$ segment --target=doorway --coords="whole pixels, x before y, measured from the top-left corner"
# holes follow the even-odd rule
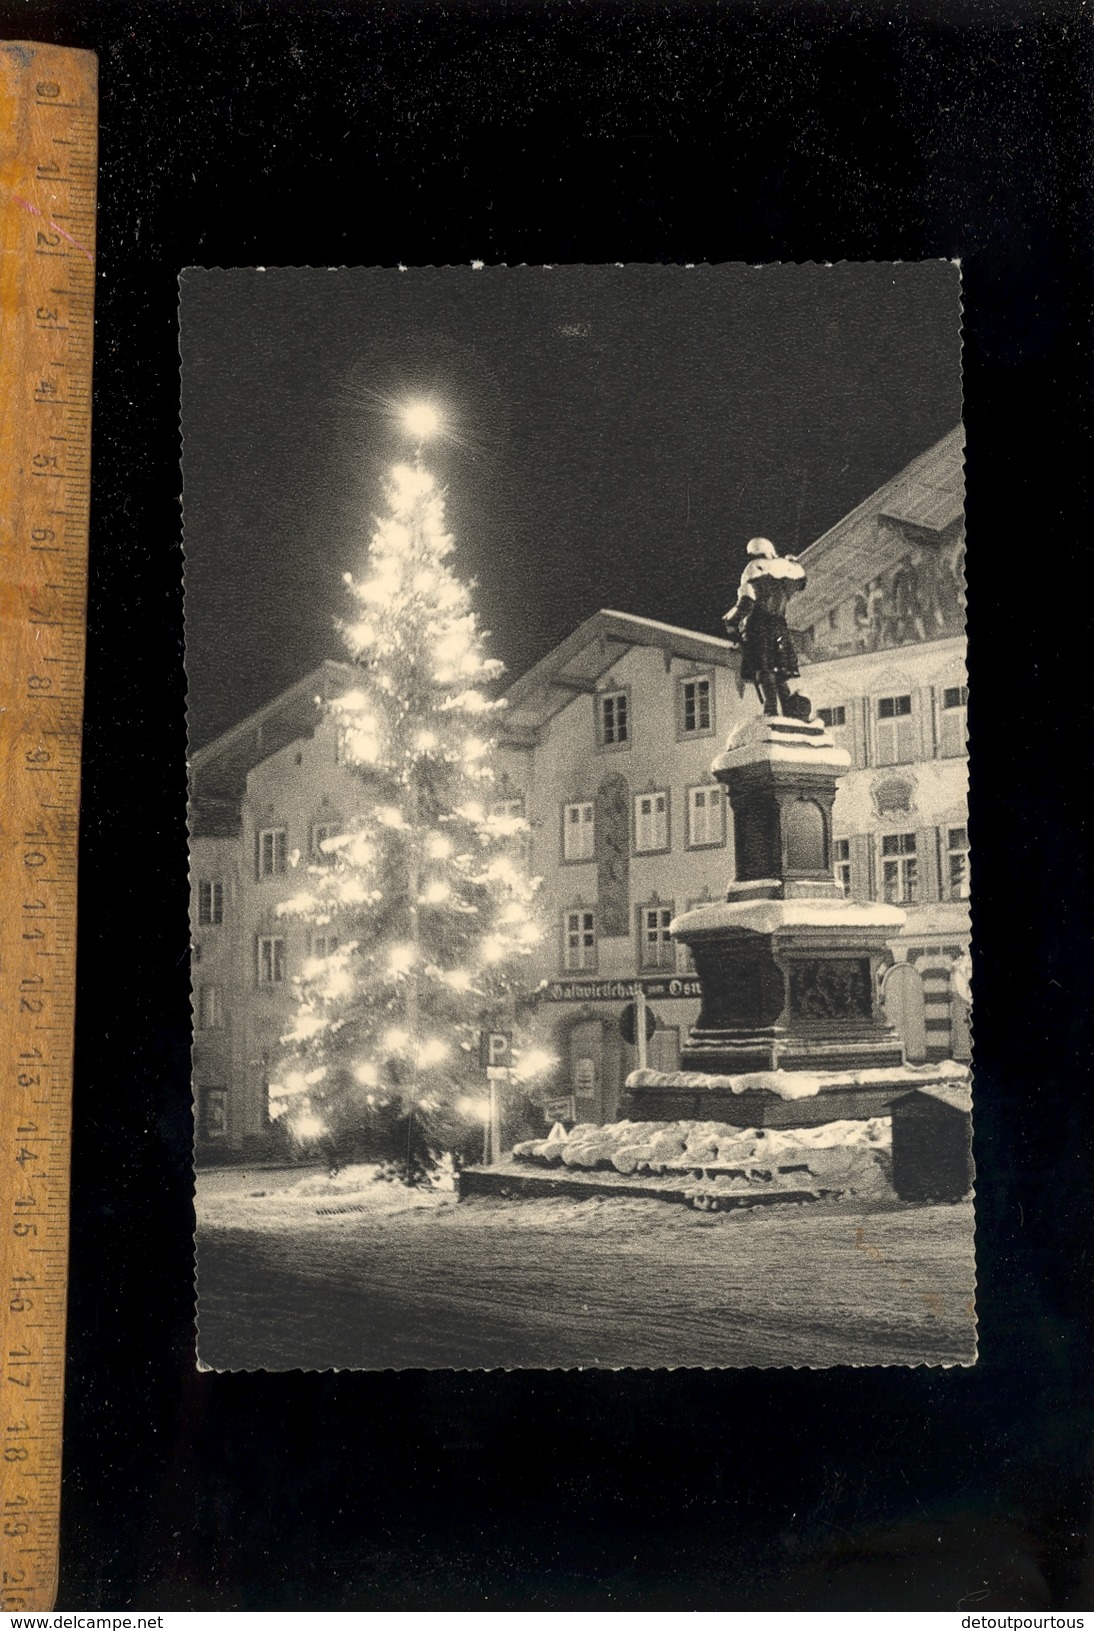
[[[621,1088],[621,1054],[623,1046],[615,1020],[581,1019],[570,1028],[567,1049],[569,1081],[574,1098],[576,1119],[580,1122],[602,1123],[616,1118]]]
[[[915,967],[906,962],[896,962],[887,971],[883,980],[882,993],[886,1017],[900,1038],[906,1062],[910,1064],[918,1064],[925,1061],[927,1053],[926,1020],[923,981]]]

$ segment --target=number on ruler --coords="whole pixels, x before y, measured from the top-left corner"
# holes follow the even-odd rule
[[[10,1086],[29,1090],[22,1098],[0,1087],[0,1178],[7,1174],[0,1214],[7,1222],[7,1252],[0,1305],[5,1337],[0,1349],[0,1506],[0,1610],[47,1610],[56,1539],[59,1450],[48,1413],[61,1397],[59,1325],[65,1261],[64,1199],[51,1188],[54,1165],[65,1158],[70,1041],[49,1016],[53,1003],[67,1000],[71,975],[72,909],[67,883],[75,845],[75,804],[79,770],[77,722],[82,688],[82,650],[66,643],[82,624],[81,578],[84,571],[94,262],[90,238],[86,248],[68,235],[94,231],[94,69],[83,55],[37,46],[33,69],[0,60],[5,104],[10,89],[37,105],[36,115],[22,124],[21,173],[27,177],[29,212],[16,218],[6,194],[0,202],[5,230],[16,219],[18,312],[0,311],[2,342],[17,331],[26,347],[26,369],[10,469],[0,472],[2,513],[21,515],[25,594],[15,634],[18,654],[5,676],[14,704],[0,720],[0,748],[27,772],[10,790],[7,831],[19,844],[8,860],[26,895],[9,894],[7,920],[0,922],[0,971],[8,976],[3,1058]],[[46,257],[67,259],[64,277],[41,264]]]

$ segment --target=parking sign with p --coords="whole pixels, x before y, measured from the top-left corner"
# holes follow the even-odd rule
[[[484,1069],[507,1069],[512,1063],[512,1032],[482,1031],[480,1041],[480,1062]]]

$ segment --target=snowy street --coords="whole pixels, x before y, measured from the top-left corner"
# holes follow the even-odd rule
[[[713,1215],[650,1200],[468,1200],[368,1181],[368,1168],[333,1179],[297,1171],[222,1169],[197,1174],[200,1360],[213,1369],[696,1366],[969,1363],[974,1359],[972,1203],[910,1207],[888,1200],[781,1206]]]

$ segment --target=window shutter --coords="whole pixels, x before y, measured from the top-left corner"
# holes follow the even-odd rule
[[[868,835],[861,834],[850,837],[851,884],[851,897],[859,900],[872,898],[873,894],[871,871],[870,840]]]
[[[919,871],[920,885],[919,897],[922,902],[934,902],[940,900],[939,857],[938,845],[939,839],[938,829],[931,827],[917,830],[916,847]]]
[[[254,835],[254,876],[256,883],[260,878],[260,831],[256,829]]]
[[[920,757],[929,761],[937,756],[937,745],[935,699],[935,689],[929,686],[919,689],[914,695],[914,705],[919,715]]]
[[[868,704],[865,699],[857,698],[847,703],[849,735],[848,746],[851,756],[852,764],[855,768],[864,768],[867,763],[866,738],[866,711]]]

